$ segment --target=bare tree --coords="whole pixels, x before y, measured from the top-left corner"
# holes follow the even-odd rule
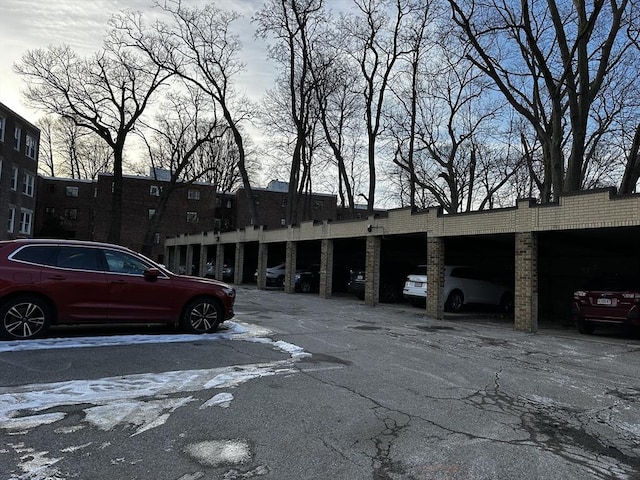
[[[383,130],[382,117],[390,80],[398,59],[409,51],[407,46],[403,45],[401,34],[408,16],[414,11],[419,11],[424,8],[421,2],[409,0],[353,0],[359,14],[344,17],[341,27],[348,35],[350,41],[346,48],[346,52],[357,63],[361,76],[360,91],[365,105],[364,114],[368,144],[367,157],[369,165],[369,188],[366,197],[369,212],[373,211],[375,202],[377,141]]]
[[[222,116],[230,129],[237,147],[237,162],[250,208],[251,222],[255,225],[260,224],[247,168],[243,123],[251,117],[249,109],[250,102],[235,93],[233,87],[233,79],[244,67],[238,57],[241,47],[238,37],[231,33],[231,26],[240,17],[237,13],[218,9],[212,2],[201,8],[184,6],[181,0],[167,0],[161,3],[156,1],[154,5],[172,17],[172,23],[158,21],[150,30],[144,26],[140,14],[123,12],[113,17],[112,21],[115,31],[113,35],[114,43],[135,47],[161,70],[166,69],[204,92],[220,108]]]
[[[113,150],[96,134],[92,131],[78,126],[75,122],[66,118],[58,118],[54,125],[54,142],[59,172],[72,178],[83,179],[96,179],[98,174],[111,172],[111,167],[113,163]]]
[[[37,121],[36,125],[40,130],[40,144],[38,160],[38,170],[45,175],[54,177],[56,171],[54,153],[54,137],[55,121],[53,117],[49,116],[44,116]]]
[[[120,45],[106,42],[105,48],[90,58],[79,58],[68,46],[54,47],[27,51],[15,66],[15,71],[27,81],[24,96],[31,105],[46,112],[71,120],[78,126],[93,131],[109,145],[113,152],[113,162],[114,182],[108,240],[117,244],[120,240],[122,209],[122,167],[126,140],[146,109],[152,96],[171,75],[160,67],[151,64]]]
[[[566,191],[573,191],[581,188],[590,161],[602,136],[600,126],[608,124],[595,122],[594,108],[606,105],[606,91],[612,77],[629,82],[637,82],[637,73],[632,77],[620,69],[628,64],[630,43],[625,41],[622,34],[627,28],[638,23],[637,13],[631,9],[629,0],[597,0],[589,5],[583,0],[570,1],[560,0],[510,2],[506,0],[487,3],[470,0],[465,1],[449,0],[455,22],[475,52],[467,57],[490,78],[516,111],[532,125],[543,152],[544,177],[540,182],[542,200],[547,201]],[[608,109],[602,108],[600,114],[605,113]]]
[[[193,162],[198,156],[206,155],[208,146],[217,139],[223,137],[227,127],[225,123],[219,123],[214,110],[202,96],[202,92],[192,88],[187,96],[169,95],[161,107],[161,112],[156,117],[155,125],[146,125],[150,138],[144,138],[154,172],[158,169],[169,170],[170,176],[161,189],[155,214],[149,220],[142,247],[142,253],[147,255],[151,254],[155,234],[158,230],[173,194],[178,190],[198,181],[210,172],[219,167],[215,162]],[[229,160],[225,157],[222,161]]]
[[[357,76],[342,53],[345,33],[328,25],[320,37],[328,40],[320,45],[318,40],[314,45],[310,72],[313,79],[316,109],[318,117],[329,152],[328,157],[333,158],[329,162],[338,169],[338,185],[337,190],[341,207],[353,216],[355,207],[355,197],[354,190],[357,182],[354,176],[355,170],[361,171],[356,165],[361,156],[360,151],[361,133],[358,128],[358,119],[363,107],[361,96],[353,87],[357,82]]]
[[[323,0],[268,0],[254,18],[258,26],[257,35],[263,39],[273,34],[277,42],[269,48],[269,55],[283,66],[283,73],[278,82],[278,99],[273,99],[287,104],[288,122],[293,127],[291,160],[286,220],[288,224],[298,223],[299,200],[301,192],[311,190],[311,162],[314,146],[311,139],[314,135],[316,118],[314,86],[312,72],[312,56],[318,40],[317,33],[320,28],[323,32],[325,22],[323,6]]]

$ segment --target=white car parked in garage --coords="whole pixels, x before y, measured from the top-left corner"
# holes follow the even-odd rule
[[[513,291],[508,285],[496,280],[479,268],[468,266],[445,266],[444,296],[445,302],[444,307],[446,311],[458,312],[467,304],[479,304],[499,306],[502,311],[509,312],[513,307]],[[415,272],[407,277],[403,291],[403,296],[416,305],[424,304],[427,296],[427,281],[426,266],[421,264]]]

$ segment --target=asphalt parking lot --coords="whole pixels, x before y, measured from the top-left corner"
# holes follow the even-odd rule
[[[639,479],[640,471],[640,341],[616,335],[580,335],[571,328],[543,328],[536,334],[516,332],[507,319],[489,315],[431,319],[420,309],[403,304],[381,304],[372,308],[351,297],[322,299],[315,295],[294,294],[237,286],[236,317],[213,335],[185,335],[168,326],[55,327],[46,339],[26,342],[0,342],[0,433],[5,448],[0,449],[0,472],[9,472],[2,478],[35,480],[77,478],[88,480],[112,478],[171,480],[230,479],[324,480],[328,478],[389,480],[474,479]]]

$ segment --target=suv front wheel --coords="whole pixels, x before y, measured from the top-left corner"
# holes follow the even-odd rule
[[[451,312],[457,313],[461,310],[464,303],[464,297],[462,292],[458,290],[453,290],[449,295],[445,304],[445,310]]]

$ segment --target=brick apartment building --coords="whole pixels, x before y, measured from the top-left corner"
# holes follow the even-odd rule
[[[272,180],[266,188],[251,188],[255,200],[260,222],[267,229],[273,229],[280,228],[286,225],[286,214],[288,198],[288,183]],[[337,220],[337,199],[335,195],[325,194],[314,194],[310,196],[302,196],[298,210],[298,217],[300,221],[307,221],[311,220],[318,221],[330,219]],[[241,227],[251,225],[250,213],[246,191],[241,188],[236,193],[237,226]]]
[[[110,220],[113,176],[109,174],[100,174],[96,180],[92,181],[47,177],[38,177],[40,196],[37,203],[35,237],[70,238],[99,241],[107,241]],[[232,196],[216,193],[213,185],[202,183],[181,186],[172,193],[163,218],[157,230],[153,232],[152,258],[162,262],[164,238],[180,233],[193,233],[212,230],[228,230],[233,221]],[[122,230],[120,243],[138,251],[142,249],[144,238],[160,205],[161,193],[168,183],[155,177],[125,176],[123,182]]]
[[[36,209],[36,186],[40,130],[0,102],[0,221],[6,228],[0,228],[0,240],[32,237],[34,232],[34,213]]]
[[[47,177],[38,177],[38,199],[36,208],[34,236],[38,237],[69,238],[107,242],[109,225],[112,187],[112,175],[101,174],[93,181]],[[228,232],[250,225],[250,218],[245,189],[240,189],[233,194],[217,193],[213,185],[205,183],[197,183],[182,186],[173,192],[162,220],[154,235],[151,258],[163,263],[165,238],[181,234],[193,234],[205,232]],[[124,176],[123,181],[123,195],[122,226],[120,244],[141,252],[145,235],[159,206],[162,191],[168,184],[167,178],[157,173],[153,176]],[[254,190],[261,223],[268,229],[282,228],[286,208],[286,185],[281,182],[271,182],[267,188]],[[336,219],[336,196],[317,193],[305,201],[312,205],[311,215],[305,216],[304,220]]]

